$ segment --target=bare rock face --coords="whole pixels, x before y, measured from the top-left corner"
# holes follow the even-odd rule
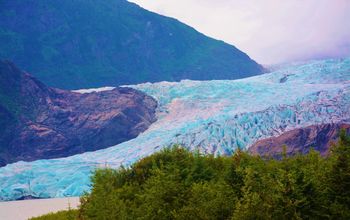
[[[295,129],[284,133],[279,136],[275,137],[268,138],[260,140],[255,143],[249,148],[249,152],[256,155],[279,157],[283,151],[283,145],[287,146],[286,147],[287,155],[292,155],[297,153],[301,153],[303,154],[309,152],[311,148],[318,151],[323,155],[327,155],[332,144],[337,142],[340,129],[346,129],[347,133],[350,133],[350,124],[324,124],[320,125],[314,125],[303,128]]]
[[[26,161],[62,157],[108,147],[134,138],[149,127],[155,120],[155,110],[158,103],[152,98],[139,91],[129,88],[118,88],[108,91],[81,94],[47,87],[27,73],[21,71],[9,62],[3,60],[0,64],[0,125],[3,129],[0,134],[0,165],[22,160]]]

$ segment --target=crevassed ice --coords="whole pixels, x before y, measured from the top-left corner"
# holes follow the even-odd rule
[[[85,153],[61,159],[41,160],[30,162],[19,162],[0,168],[0,200],[6,200],[16,199],[24,196],[49,197],[77,196],[90,189],[89,175],[96,167],[130,165],[139,159],[174,143],[178,143],[192,150],[197,149],[206,153],[212,153],[216,155],[231,154],[238,148],[247,148],[258,139],[280,134],[284,131],[313,124],[336,122],[350,122],[350,59],[316,61],[305,65],[288,67],[271,73],[239,80],[195,81],[186,80],[179,82],[146,83],[129,87],[140,90],[152,96],[158,101],[159,105],[157,114],[158,120],[147,130],[134,139],[109,148],[93,152]]]

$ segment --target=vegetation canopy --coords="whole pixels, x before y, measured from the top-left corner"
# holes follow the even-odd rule
[[[346,135],[345,131],[341,131],[339,142],[333,146],[328,158],[321,157],[318,152],[312,151],[305,155],[296,155],[288,158],[284,153],[280,160],[250,155],[240,150],[230,157],[203,155],[197,152],[192,153],[178,146],[163,150],[148,157],[142,159],[129,168],[121,168],[117,170],[108,168],[96,170],[92,178],[93,187],[91,192],[81,197],[81,205],[78,211],[73,211],[69,217],[80,219],[350,219],[350,137]],[[51,219],[44,216],[38,219]]]

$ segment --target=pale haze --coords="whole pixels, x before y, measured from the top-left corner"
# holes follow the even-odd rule
[[[151,11],[164,15],[175,18],[193,27],[197,30],[211,37],[222,40],[235,46],[246,53],[258,62],[262,64],[272,64],[315,59],[350,56],[350,0],[130,0]]]

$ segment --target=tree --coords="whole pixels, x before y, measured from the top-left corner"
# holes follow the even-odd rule
[[[332,217],[339,219],[350,219],[350,137],[346,135],[346,131],[341,129],[340,134],[339,142],[333,146],[331,153],[332,166],[330,170],[329,177],[329,193],[330,209]]]

